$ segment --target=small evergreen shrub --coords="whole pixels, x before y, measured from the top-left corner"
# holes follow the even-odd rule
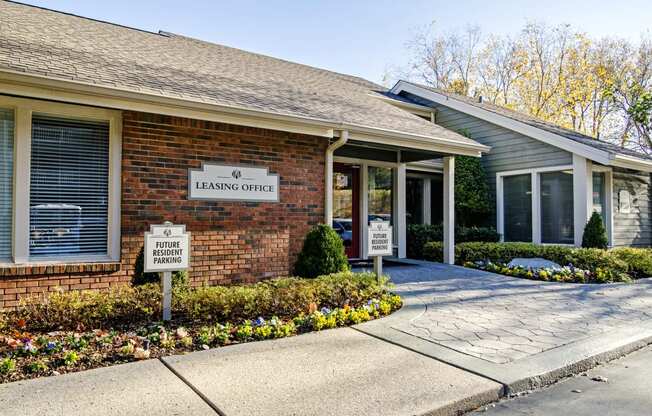
[[[594,211],[585,227],[582,242],[582,247],[587,248],[593,248],[606,249],[608,246],[608,236],[600,214]]]
[[[336,231],[329,226],[321,224],[308,231],[302,250],[299,254],[295,267],[295,274],[302,277],[309,278],[314,278],[318,276],[347,271],[349,270],[349,266],[342,239],[339,236]]]

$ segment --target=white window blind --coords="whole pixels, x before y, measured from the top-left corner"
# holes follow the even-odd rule
[[[109,124],[105,122],[92,122],[50,117],[34,114],[32,121],[30,204],[30,258],[41,258],[69,256],[85,257],[107,254],[108,210],[109,142]]]
[[[0,261],[6,261],[11,259],[12,253],[13,185],[13,170],[14,132],[13,111],[9,110],[0,109]]]

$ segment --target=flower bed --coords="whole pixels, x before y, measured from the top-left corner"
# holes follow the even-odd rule
[[[160,311],[160,288],[156,285],[132,288],[120,288],[105,292],[57,293],[46,299],[27,302],[21,310],[0,315],[0,383],[71,372],[139,360],[253,341],[286,337],[302,333],[360,323],[389,314],[401,306],[401,298],[391,293],[370,274],[343,273],[314,279],[281,279],[245,286],[200,288],[195,290],[175,288],[173,322],[164,324],[153,319]],[[55,326],[56,319],[61,319],[61,325]]]
[[[624,282],[630,282],[631,280],[627,274],[620,274],[614,275],[599,268],[594,271],[576,268],[571,265],[558,268],[526,268],[521,266],[511,267],[505,264],[488,262],[481,262],[466,262],[463,266],[509,276],[533,280],[574,283],[601,283]]]
[[[542,258],[563,265],[571,265],[578,269],[589,270],[591,282],[618,282],[644,278],[652,276],[652,250],[644,248],[615,248],[611,249],[583,248],[555,245],[540,245],[528,243],[505,242],[501,243],[466,242],[455,245],[455,258],[456,264],[465,265],[478,262],[505,265],[515,258]],[[443,248],[441,243],[427,243],[424,247],[424,255],[427,260],[442,262]]]

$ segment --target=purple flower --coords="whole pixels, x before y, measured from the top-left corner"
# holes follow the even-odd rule
[[[46,345],[46,349],[49,351],[56,349],[57,345],[55,342],[51,341],[49,341]]]
[[[322,314],[327,315],[331,313],[331,309],[330,309],[326,307],[322,307],[320,311]]]
[[[258,317],[257,319],[252,322],[252,325],[257,327],[265,325],[266,322],[265,321],[262,317]]]

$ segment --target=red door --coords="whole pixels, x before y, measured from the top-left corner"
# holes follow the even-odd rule
[[[332,226],[338,234],[343,240],[346,253],[349,258],[360,258],[360,221],[359,176],[360,170],[359,166],[342,164],[334,164],[333,169],[333,222]]]

